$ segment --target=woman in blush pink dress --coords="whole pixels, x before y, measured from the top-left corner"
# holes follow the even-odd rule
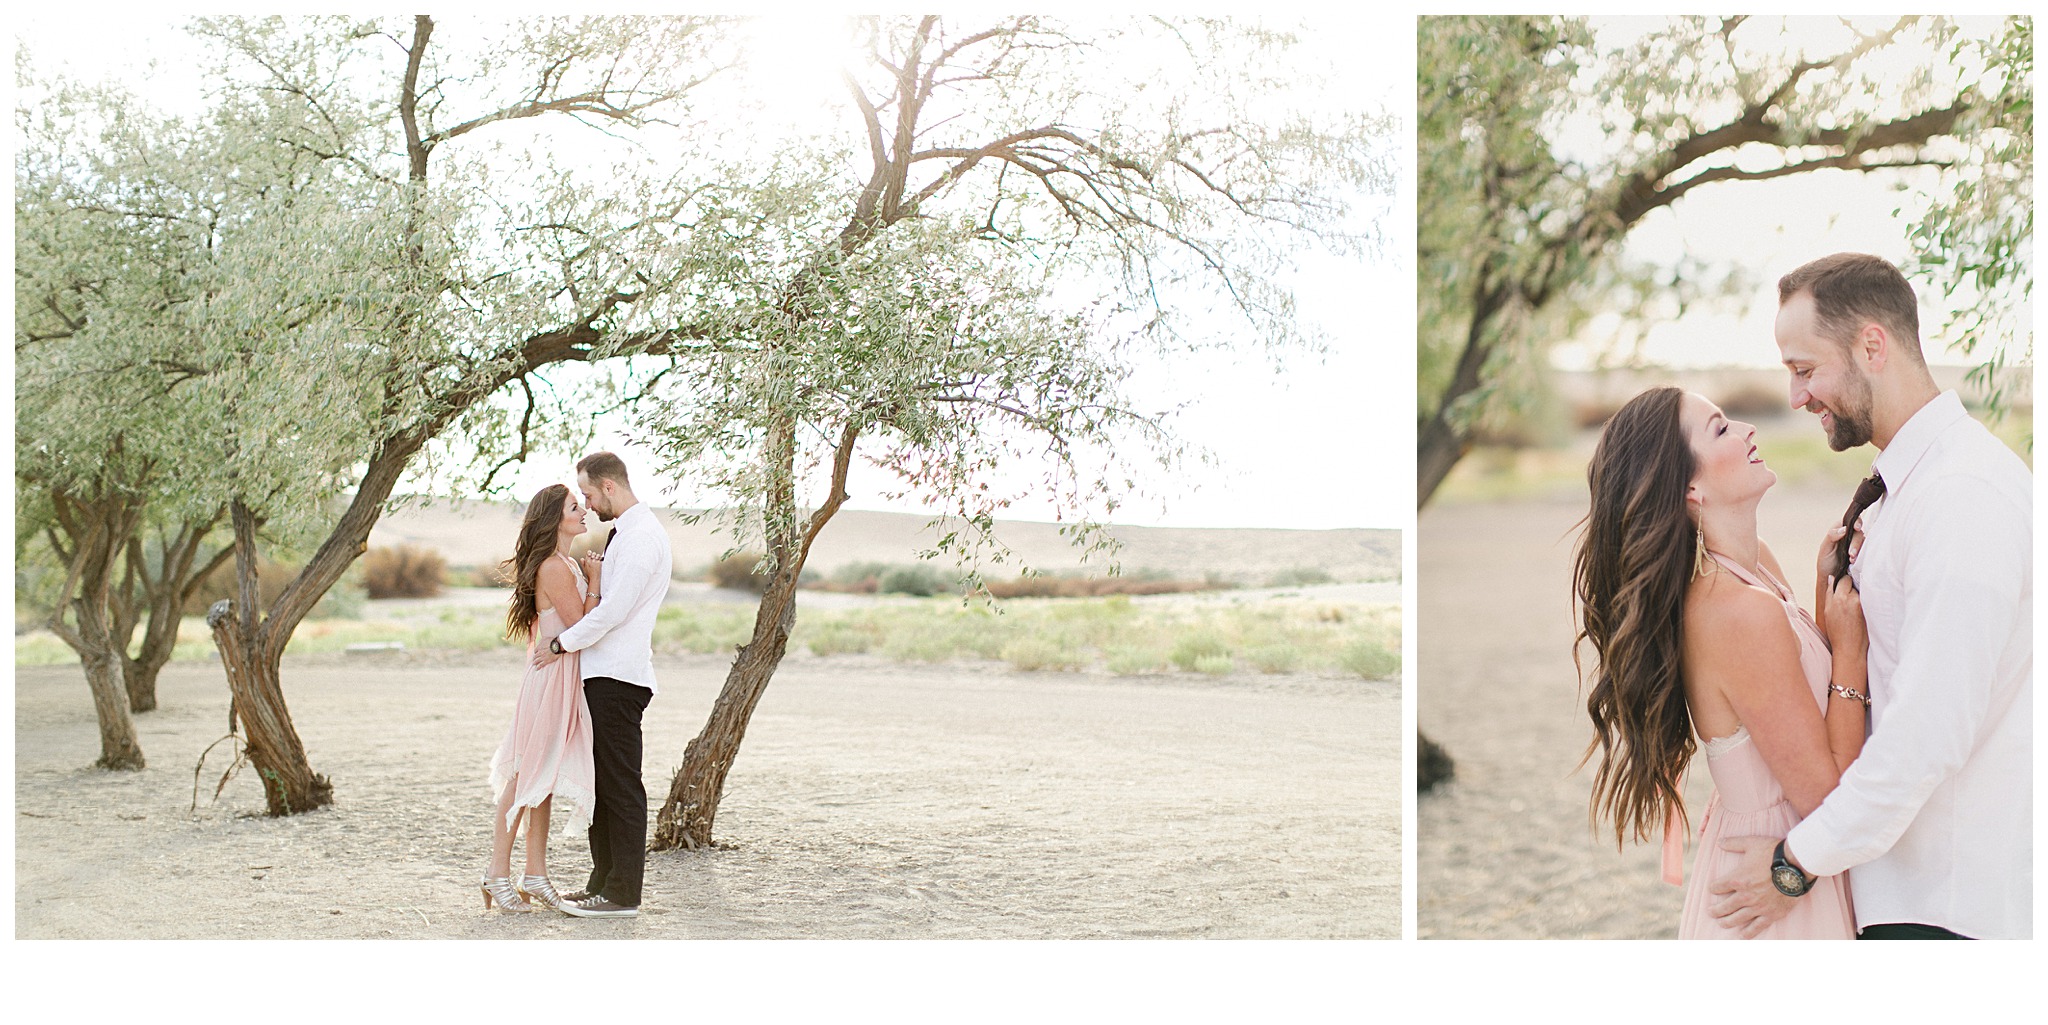
[[[546,850],[554,799],[559,796],[567,805],[570,830],[587,827],[595,797],[590,715],[583,693],[579,659],[573,652],[542,669],[531,666],[533,653],[597,605],[601,555],[587,554],[581,566],[567,555],[572,538],[585,532],[585,510],[568,487],[558,484],[542,489],[527,507],[513,560],[514,591],[507,621],[507,635],[529,637],[526,665],[510,728],[490,764],[490,779],[497,798],[490,866],[481,884],[486,910],[529,911],[535,903],[559,910],[562,902],[546,876]],[[515,885],[509,873],[512,843],[522,814],[527,818],[525,875]]]
[[[1680,923],[1680,938],[1855,938],[1847,876],[1819,879],[1783,921],[1748,933],[1720,926],[1710,914],[1710,884],[1722,871],[1722,837],[1783,836],[1833,788],[1862,747],[1867,709],[1864,618],[1852,583],[1827,576],[1838,528],[1824,540],[1815,590],[1819,621],[1800,609],[1775,558],[1757,535],[1757,507],[1776,477],[1755,449],[1753,427],[1730,420],[1708,400],[1674,388],[1656,388],[1634,398],[1608,422],[1588,468],[1591,506],[1575,555],[1574,581],[1583,641],[1590,640],[1597,655],[1587,706],[1596,731],[1585,758],[1600,755],[1592,799],[1595,817],[1612,822],[1618,842],[1664,831],[1664,877],[1679,883],[1685,814],[1680,781],[1699,743],[1716,788],[1701,816],[1695,863]]]

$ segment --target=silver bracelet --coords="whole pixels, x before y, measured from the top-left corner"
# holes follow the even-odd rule
[[[1860,702],[1867,708],[1872,703],[1869,697],[1855,690],[1830,682],[1829,691],[1846,698]]]
[[[587,599],[597,599],[601,600],[601,596],[599,594],[592,592],[585,592],[584,597]]]

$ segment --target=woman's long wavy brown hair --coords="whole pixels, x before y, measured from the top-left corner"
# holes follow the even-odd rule
[[[530,638],[537,615],[537,577],[540,567],[555,552],[564,503],[570,491],[564,484],[552,484],[539,491],[528,504],[519,534],[514,557],[502,564],[510,570],[513,586],[506,636],[510,638]]]
[[[1581,644],[1590,640],[1597,656],[1587,708],[1595,729],[1580,766],[1600,754],[1591,801],[1591,818],[1612,822],[1618,846],[1630,836],[1646,841],[1674,809],[1684,819],[1680,780],[1696,749],[1683,686],[1682,653],[1683,608],[1693,565],[1696,528],[1685,503],[1697,464],[1679,423],[1680,389],[1660,386],[1634,397],[1607,422],[1587,470],[1591,504],[1574,556],[1573,582],[1580,627],[1572,653],[1583,685],[1586,670],[1579,660]]]

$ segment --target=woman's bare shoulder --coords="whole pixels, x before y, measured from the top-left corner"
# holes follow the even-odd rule
[[[539,583],[543,586],[553,583],[559,583],[571,580],[572,569],[561,559],[551,555],[541,564],[538,574]]]
[[[1723,572],[1716,579],[1695,581],[1686,606],[1684,646],[1688,674],[1722,693],[1747,692],[1755,688],[1776,686],[1781,666],[1798,667],[1799,643],[1781,599]]]
[[[1791,628],[1781,599],[1724,571],[1708,574],[1690,584],[1684,614],[1687,632],[1692,637],[1712,642],[1740,642],[1782,634],[1791,636]]]

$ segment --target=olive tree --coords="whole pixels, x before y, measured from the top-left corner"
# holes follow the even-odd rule
[[[63,582],[49,599],[51,629],[80,656],[100,724],[103,766],[141,769],[144,761],[129,714],[155,708],[155,678],[175,644],[180,606],[225,550],[203,551],[224,511],[217,502],[189,501],[177,479],[207,467],[203,424],[160,369],[190,342],[182,305],[190,279],[205,259],[204,221],[189,203],[191,178],[171,187],[162,173],[211,167],[214,153],[189,144],[199,126],[148,118],[120,91],[24,81],[15,121],[22,144],[15,171],[15,489],[17,556],[56,559]]]
[[[171,319],[183,333],[129,362],[157,376],[146,384],[105,381],[114,402],[171,393],[196,412],[181,440],[186,464],[166,476],[195,504],[225,509],[240,596],[209,613],[233,695],[233,710],[273,815],[308,810],[331,800],[331,784],[311,768],[284,701],[279,664],[290,635],[359,554],[399,482],[432,440],[472,413],[481,450],[496,443],[486,400],[552,364],[602,359],[632,347],[667,352],[682,334],[632,321],[632,308],[669,288],[691,251],[674,236],[690,190],[554,163],[530,136],[489,146],[510,124],[578,120],[599,129],[637,129],[685,111],[684,96],[719,66],[717,35],[703,18],[548,19],[474,27],[453,46],[440,46],[431,17],[386,22],[345,19],[211,19],[194,26],[219,59],[205,133],[171,140],[189,153],[134,163],[134,172],[91,183],[146,200],[116,209],[127,230],[179,251],[192,270],[167,283],[166,301],[122,307],[123,316]],[[266,605],[255,588],[260,539],[267,531],[312,551],[302,570]],[[181,225],[179,233],[141,230],[157,224]]]
[[[1289,295],[1275,274],[1288,247],[1317,234],[1343,246],[1346,207],[1369,193],[1391,191],[1390,122],[1353,103],[1317,106],[1286,37],[1223,24],[1125,21],[1070,24],[1035,17],[971,24],[928,17],[856,19],[849,28],[864,56],[844,73],[841,129],[775,161],[752,194],[754,215],[734,221],[736,259],[717,292],[727,300],[718,345],[678,360],[689,367],[649,392],[641,422],[674,476],[697,480],[729,500],[736,531],[760,542],[767,581],[748,642],[741,646],[704,728],[687,746],[653,830],[654,849],[710,845],[718,805],[751,716],[784,655],[796,614],[798,579],[815,542],[848,497],[849,467],[862,459],[894,476],[899,492],[941,509],[937,548],[966,553],[990,545],[994,516],[1019,493],[997,484],[999,468],[1037,467],[1036,493],[1056,500],[1080,544],[1102,542],[1096,523],[1132,487],[1123,462],[1173,457],[1176,441],[1158,411],[1138,407],[1124,389],[1133,351],[1229,342],[1297,342]]]

